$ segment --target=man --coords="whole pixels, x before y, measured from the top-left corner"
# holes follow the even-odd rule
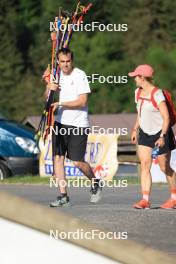
[[[69,199],[66,186],[64,186],[65,178],[64,164],[65,156],[73,161],[74,165],[76,166],[92,181],[91,196],[90,202],[97,203],[101,198],[101,188],[99,184],[99,180],[95,178],[95,176],[90,166],[84,159],[86,149],[89,125],[87,104],[88,100],[88,95],[91,91],[89,85],[86,74],[82,70],[73,67],[73,53],[68,48],[64,48],[59,51],[58,59],[61,71],[59,86],[52,83],[48,83],[46,93],[50,90],[60,90],[60,101],[53,104],[54,112],[58,107],[58,115],[54,125],[54,131],[58,131],[58,134],[53,132],[53,137],[52,141],[53,145],[54,175],[59,187],[60,194],[55,201],[50,204],[51,207],[64,206],[69,205]],[[79,130],[79,134],[74,132]]]

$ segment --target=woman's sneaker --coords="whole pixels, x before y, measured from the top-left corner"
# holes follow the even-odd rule
[[[56,200],[50,203],[50,207],[60,207],[69,206],[70,205],[69,198],[68,196],[58,196]]]
[[[170,199],[164,203],[160,206],[160,208],[165,209],[176,209],[176,200]]]
[[[93,203],[97,203],[101,200],[102,196],[102,190],[101,183],[99,179],[96,179],[96,181],[92,187],[91,188],[90,193],[91,191],[91,195],[90,202]]]
[[[150,204],[151,206],[150,202],[144,199],[141,200],[133,205],[133,208],[140,209],[150,209]]]

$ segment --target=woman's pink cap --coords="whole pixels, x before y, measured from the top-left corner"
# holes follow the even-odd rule
[[[145,64],[137,66],[137,68],[132,72],[131,72],[127,74],[131,77],[134,77],[139,75],[145,77],[152,77],[154,73],[154,72],[153,68],[149,65],[148,64]]]

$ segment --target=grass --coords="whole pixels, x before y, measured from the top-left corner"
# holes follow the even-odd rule
[[[0,181],[0,184],[49,184],[49,182],[50,178],[48,177],[41,177],[38,175],[35,176],[31,175],[20,176],[16,175],[18,176],[8,177],[10,178],[5,178],[4,180]]]
[[[31,175],[26,175],[24,176],[15,176],[7,178],[1,181],[0,180],[0,184],[22,184],[45,185],[49,185],[50,183],[50,177],[41,177],[38,175],[35,176]],[[114,181],[116,182],[116,186],[120,182],[121,185],[122,181],[122,180],[126,180],[128,185],[140,184],[140,182],[139,177],[130,176],[128,177],[124,176],[126,177],[114,177]],[[70,186],[76,180],[78,180],[78,179],[76,178],[70,178]],[[165,183],[154,183],[154,185],[161,186],[167,184]],[[85,178],[81,178],[83,179],[79,179],[79,182],[80,181],[84,182],[87,179]]]
[[[131,176],[127,176],[129,177],[125,176],[123,177],[117,177],[113,179],[118,180],[127,180],[128,185],[133,184],[140,184],[140,182],[139,177]]]
[[[50,177],[41,177],[38,175],[35,176],[31,175],[27,175],[23,176],[15,176],[7,178],[1,181],[0,180],[0,184],[39,184],[46,185],[50,184]],[[139,184],[139,182],[138,177],[117,177],[119,178],[114,178],[114,181],[119,182],[117,181],[127,180],[127,183],[130,184]],[[72,182],[77,178],[71,178],[70,181]],[[84,181],[87,179],[82,179]],[[81,181],[81,179],[79,180]]]

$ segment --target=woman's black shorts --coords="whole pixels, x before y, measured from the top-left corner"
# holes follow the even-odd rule
[[[57,155],[61,156],[65,156],[71,160],[76,161],[84,161],[84,158],[86,150],[89,128],[81,127],[77,127],[68,125],[64,125],[57,122],[54,123],[54,128],[52,134],[53,157]]]
[[[161,131],[154,135],[149,135],[144,132],[141,128],[139,128],[138,141],[138,145],[148,146],[149,147],[154,148],[155,146],[155,142],[159,139],[161,132]],[[159,155],[164,154],[176,148],[176,142],[172,128],[169,128],[169,129],[165,137],[165,145],[159,149]]]

